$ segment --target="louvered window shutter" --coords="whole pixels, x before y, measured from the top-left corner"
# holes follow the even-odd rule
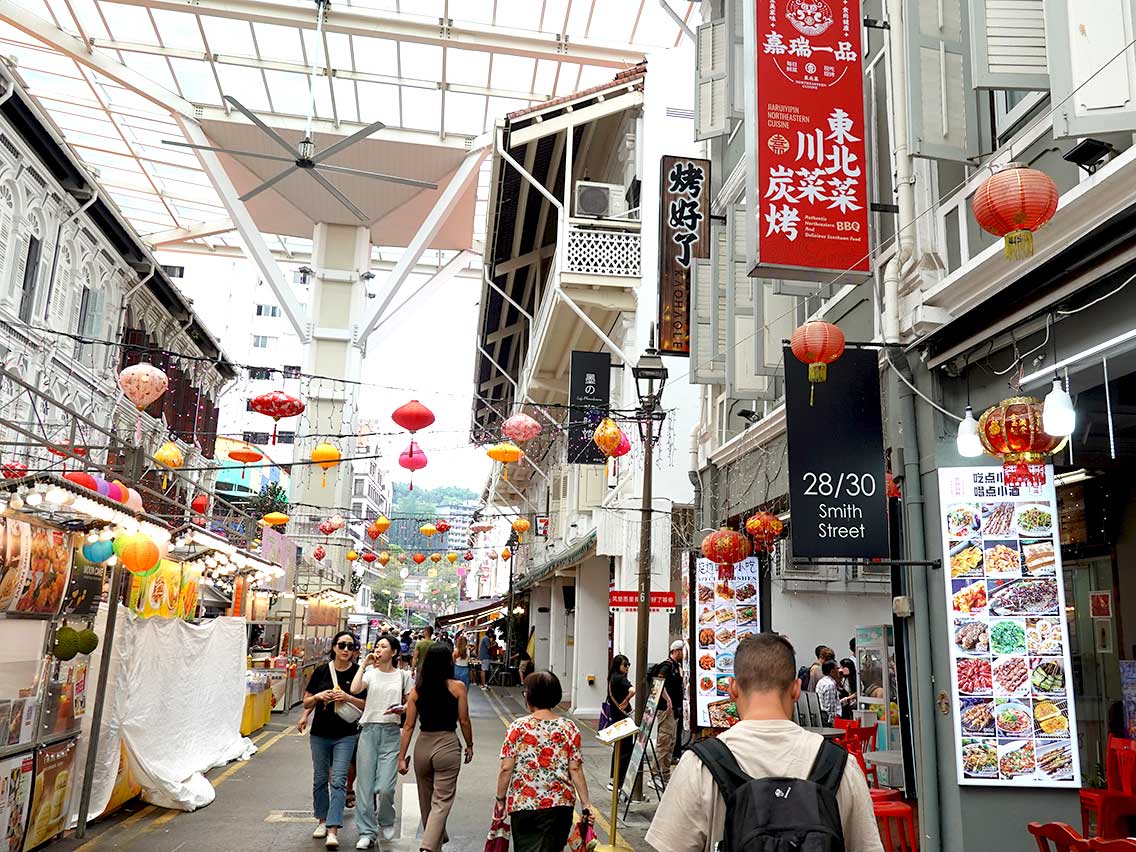
[[[10,242],[13,230],[14,205],[9,187],[2,187],[0,191],[0,296],[4,295],[5,291],[4,284],[5,279],[4,274],[9,270],[8,261],[10,249]]]
[[[962,4],[948,0],[910,0],[905,5],[908,34],[908,93],[910,133],[913,153],[921,157],[966,162],[977,153],[977,100],[971,77],[969,53],[969,32],[963,29]]]
[[[727,233],[723,228],[711,226],[711,257],[707,260],[696,260],[693,265],[691,302],[694,315],[691,321],[691,348],[690,381],[701,384],[724,384],[726,379],[724,354],[727,332],[727,284],[730,272]]]
[[[1045,90],[1049,88],[1046,48],[1045,0],[971,0],[970,15],[972,73],[975,88],[1010,90]]]
[[[48,308],[48,316],[49,324],[58,331],[68,331],[68,306],[73,290],[71,251],[64,247],[60,252],[56,271],[51,286]]]
[[[731,235],[729,268],[733,271],[727,283],[727,338],[726,342],[727,392],[732,398],[759,398],[765,394],[769,380],[764,374],[764,364],[758,360],[757,353],[763,349],[764,332],[761,302],[757,297],[764,285],[764,279],[749,278],[746,257],[746,233],[749,221],[744,207],[736,206],[727,211],[727,232]]]
[[[729,128],[728,114],[731,108],[728,99],[727,80],[732,47],[732,41],[724,18],[699,26],[696,35],[695,137],[697,141],[727,134]]]
[[[25,233],[19,235],[15,242],[15,263],[14,272],[9,281],[9,294],[18,301],[18,296],[22,291],[26,267],[30,235]]]

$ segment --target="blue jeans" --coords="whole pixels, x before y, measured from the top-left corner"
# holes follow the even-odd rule
[[[346,783],[350,764],[358,736],[353,735],[336,739],[309,736],[313,763],[313,800],[315,816],[321,822],[326,822],[329,828],[342,827],[346,795]]]
[[[455,666],[455,678],[467,686],[467,690],[470,685],[470,671],[468,666]]]
[[[379,827],[393,827],[396,817],[394,804],[397,776],[397,766],[401,728],[396,723],[366,723],[362,727],[356,764],[356,809],[355,820],[360,838],[366,837],[377,838]],[[377,824],[376,819],[376,795],[378,799]]]

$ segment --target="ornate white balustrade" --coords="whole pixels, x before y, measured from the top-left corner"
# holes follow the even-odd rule
[[[640,233],[636,230],[613,229],[570,223],[568,227],[567,252],[565,270],[570,272],[623,277],[639,277],[641,273],[641,246]]]

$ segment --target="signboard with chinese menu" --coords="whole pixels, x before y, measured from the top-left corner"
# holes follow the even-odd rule
[[[609,595],[609,608],[613,611],[638,611],[639,594],[638,590],[610,590]],[[674,592],[668,591],[650,591],[649,608],[651,612],[674,612],[676,607],[676,596]]]
[[[756,18],[756,147],[758,212],[753,226],[757,229],[757,257],[753,275],[827,281],[840,272],[859,273],[858,278],[870,274],[863,76],[861,61],[861,0],[759,0]]]
[[[658,348],[665,354],[690,355],[690,284],[694,260],[708,258],[710,254],[709,218],[710,178],[710,160],[668,156],[661,158],[658,320],[659,339]]]
[[[733,580],[719,580],[717,564],[699,556],[695,561],[694,581],[690,590],[691,631],[693,635],[691,676],[695,683],[696,724],[700,727],[727,728],[738,722],[737,710],[727,693],[734,669],[734,653],[740,638],[760,632],[759,579],[759,562],[754,556],[735,564]]]
[[[949,618],[948,641],[951,655],[952,707],[956,734],[957,778],[961,785],[1081,787],[1071,664],[1052,467],[1047,468],[1045,486],[1005,486],[1001,467],[941,468],[939,472],[941,527]]]

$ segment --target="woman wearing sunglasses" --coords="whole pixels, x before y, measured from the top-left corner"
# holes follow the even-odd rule
[[[316,838],[326,838],[326,848],[339,848],[338,829],[342,826],[349,766],[357,742],[358,722],[365,705],[366,689],[356,694],[349,691],[359,666],[352,661],[358,643],[349,631],[340,631],[332,640],[331,659],[327,666],[318,666],[306,686],[303,703],[305,710],[311,709],[310,742],[313,764],[313,789],[314,811],[319,823],[312,836]]]

